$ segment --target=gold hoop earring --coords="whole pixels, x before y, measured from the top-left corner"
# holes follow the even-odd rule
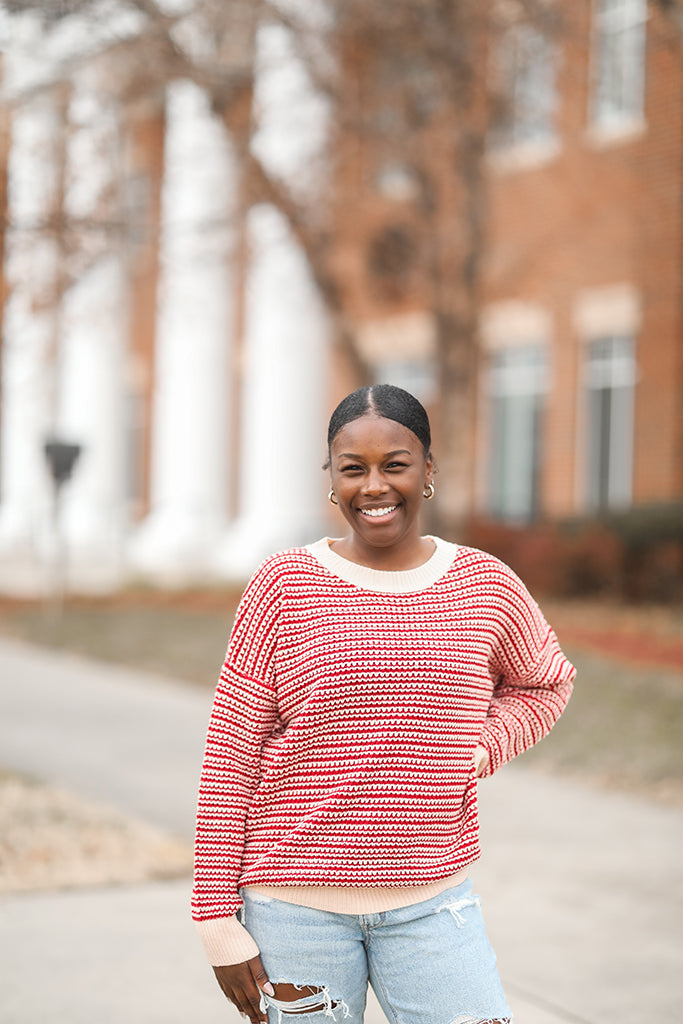
[[[435,491],[435,487],[433,481],[430,481],[428,485],[426,490],[423,490],[423,496],[426,500],[430,500],[434,497]]]
[[[332,504],[336,506],[338,505],[338,502],[332,488],[330,488],[330,490],[328,494],[328,501]]]

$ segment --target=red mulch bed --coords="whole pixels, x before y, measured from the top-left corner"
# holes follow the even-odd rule
[[[632,663],[651,664],[683,671],[683,641],[670,638],[642,635],[638,636],[628,635],[619,635],[588,629],[582,629],[570,626],[566,627],[558,625],[558,630],[561,634],[562,642],[568,646],[574,646],[590,650]]]
[[[675,605],[620,605],[597,601],[541,601],[541,605],[563,644],[589,650],[631,663],[650,664],[683,672],[683,608]]]

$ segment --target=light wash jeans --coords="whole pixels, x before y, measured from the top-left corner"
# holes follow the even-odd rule
[[[291,904],[242,889],[242,922],[259,946],[262,961],[271,983],[288,982],[298,987],[311,986],[320,991],[289,1003],[263,995],[263,1008],[267,1009],[269,1024],[295,1024],[304,1017],[313,1024],[325,1024],[325,1017],[348,1024],[362,1024],[369,981],[390,1024],[481,1024],[488,1021],[510,1022],[512,1018],[498,975],[495,956],[485,932],[479,901],[469,880],[421,903],[382,913],[358,915],[327,912]]]

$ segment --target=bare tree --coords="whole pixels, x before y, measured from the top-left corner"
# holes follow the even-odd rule
[[[654,7],[662,11],[664,15],[668,18],[673,25],[679,38],[679,42],[683,42],[683,3],[679,0],[651,0]]]
[[[421,307],[433,320],[438,398],[434,412],[441,448],[443,529],[447,534],[469,510],[474,461],[471,443],[478,353],[477,332],[486,223],[486,154],[489,125],[501,102],[488,71],[489,55],[511,20],[525,19],[547,31],[556,30],[552,3],[537,0],[324,0],[315,19],[310,17],[314,5],[288,0],[95,0],[13,0],[10,10],[36,9],[56,21],[68,17],[109,18],[114,28],[106,46],[120,56],[122,96],[132,98],[176,78],[189,78],[207,91],[213,108],[229,129],[242,168],[241,209],[266,200],[283,214],[306,255],[313,276],[334,325],[336,341],[348,357],[359,383],[371,380],[372,372],[357,341],[361,312],[338,255],[345,224],[362,224],[368,210],[383,203],[387,220],[372,233],[357,232],[357,245],[364,249],[365,289],[379,314]],[[301,190],[267,164],[252,143],[260,125],[254,103],[256,34],[263,24],[276,24],[287,32],[313,88],[326,98],[329,116],[329,192]],[[384,184],[364,179],[361,185],[344,183],[343,159],[384,167]],[[135,31],[117,36],[115,26],[125,13],[135,19]]]
[[[334,97],[335,153],[354,148],[370,172],[360,177],[356,220],[382,202],[386,220],[367,241],[366,288],[380,294],[377,306],[387,312],[418,307],[429,311],[433,325],[437,398],[434,417],[441,455],[440,520],[436,528],[451,534],[471,509],[474,480],[473,424],[479,347],[477,341],[487,218],[487,151],[491,126],[506,109],[506,97],[500,93],[501,80],[492,73],[499,45],[512,25],[521,21],[547,35],[558,33],[560,24],[553,6],[532,0],[504,4],[474,0],[383,0],[370,5],[358,0],[335,0],[332,48],[341,56],[341,70]],[[337,201],[343,202],[345,222],[353,222],[353,194],[341,189]]]

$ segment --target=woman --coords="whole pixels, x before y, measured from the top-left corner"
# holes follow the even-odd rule
[[[402,389],[381,385],[354,391],[334,411],[328,431],[330,494],[350,528],[343,537],[272,555],[260,566],[248,585],[238,609],[212,713],[199,797],[193,913],[222,991],[253,1023],[315,1012],[355,1024],[362,1020],[369,980],[389,1020],[401,1024],[473,1024],[512,1020],[466,869],[479,857],[476,783],[547,734],[569,699],[574,672],[535,603],[514,573],[491,555],[420,534],[417,521],[422,502],[435,494],[429,423],[421,403]]]

